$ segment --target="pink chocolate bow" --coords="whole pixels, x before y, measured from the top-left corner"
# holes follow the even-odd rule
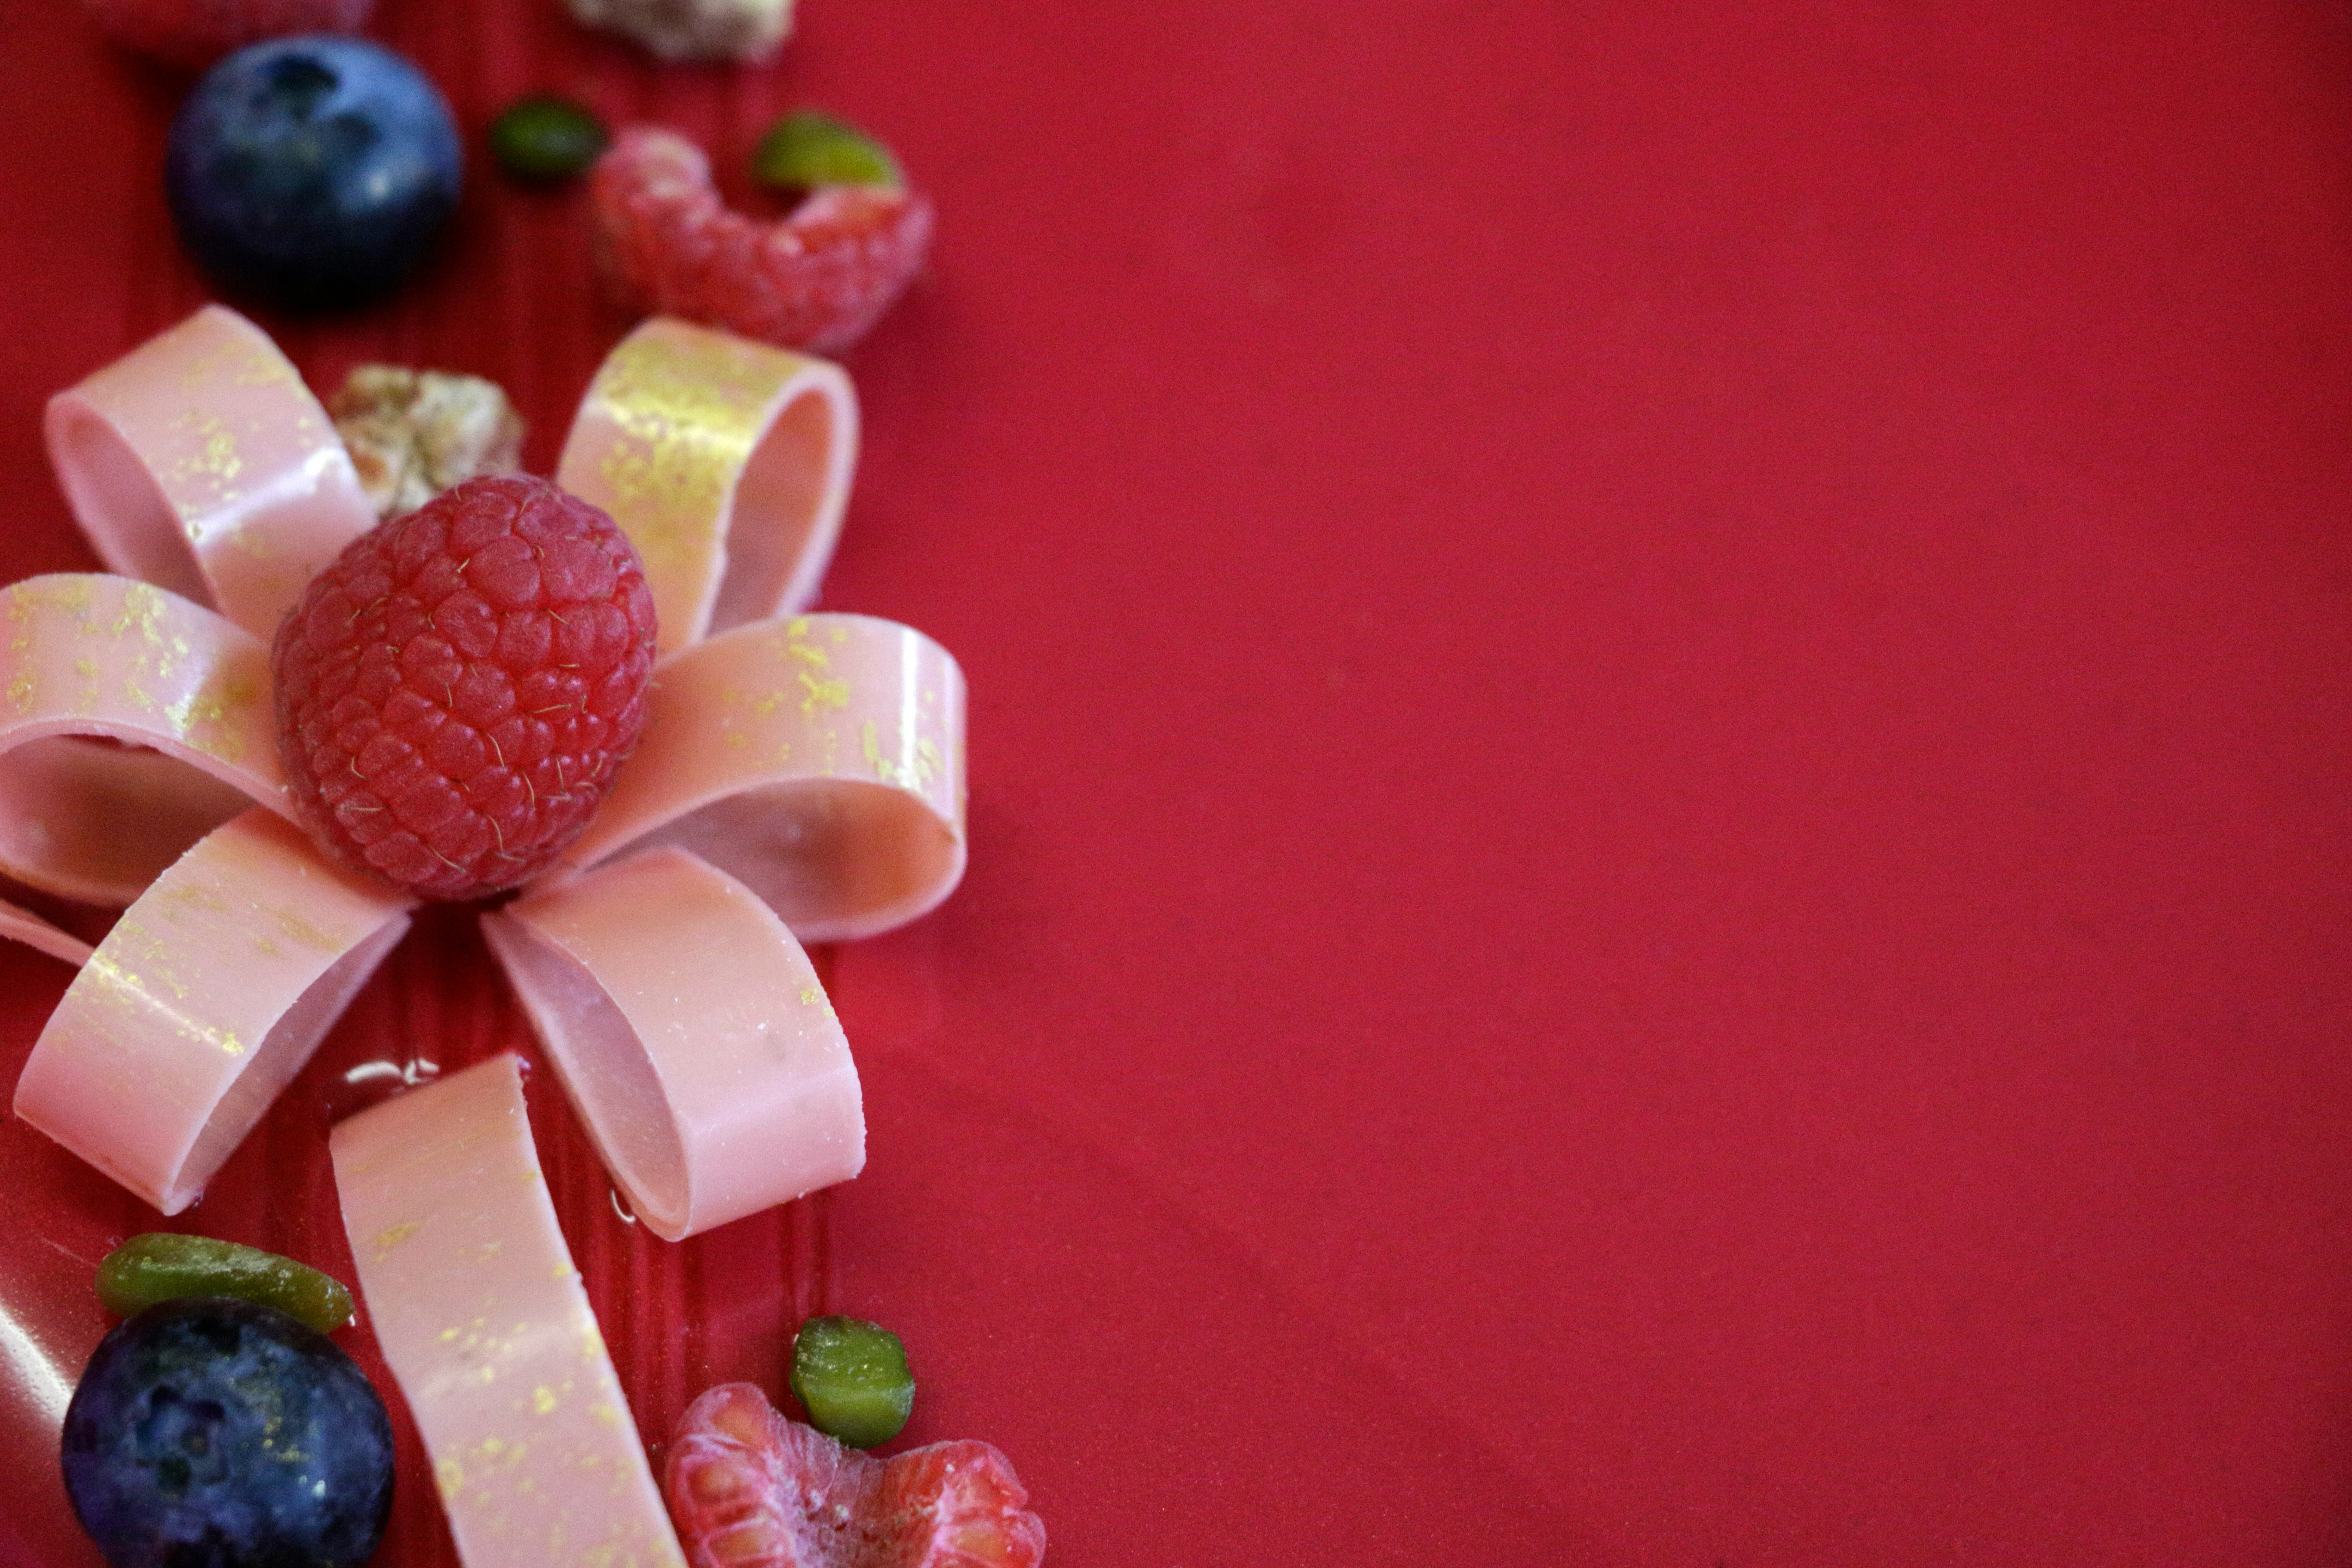
[[[806,613],[837,536],[857,446],[856,397],[838,366],[661,319],[624,339],[600,369],[570,430],[558,481],[612,513],[641,552],[663,637],[646,738],[565,863],[485,921],[486,933],[616,1183],[655,1233],[675,1240],[855,1174],[864,1163],[863,1110],[845,1040],[799,942],[871,935],[924,913],[951,891],[965,865],[962,675],[946,650],[911,628],[866,616]],[[268,336],[235,312],[212,305],[51,401],[47,440],[74,513],[113,574],[53,574],[0,591],[0,872],[50,893],[127,910],[95,950],[26,911],[0,903],[0,933],[81,965],[19,1078],[16,1112],[168,1215],[184,1209],[303,1064],[409,921],[407,896],[335,869],[294,826],[276,750],[267,640],[312,574],[375,521],[327,416]]]

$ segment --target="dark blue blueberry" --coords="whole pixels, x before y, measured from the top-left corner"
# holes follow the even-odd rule
[[[197,84],[173,123],[166,157],[166,194],[182,237],[201,265],[228,291],[293,308],[331,308],[360,303],[388,289],[411,269],[458,201],[462,171],[461,142],[444,99],[415,67],[395,54],[360,39],[324,36],[269,40],[223,59]]]
[[[331,1341],[276,1309],[222,1298],[190,1298],[161,1303],[120,1324],[100,1342],[68,1407],[61,1456],[67,1489],[80,1521],[114,1568],[356,1568],[374,1553],[391,1509],[394,1476],[393,1435],[383,1405],[354,1363]]]

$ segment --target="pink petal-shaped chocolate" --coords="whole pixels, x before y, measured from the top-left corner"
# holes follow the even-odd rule
[[[683,1562],[625,1401],[549,1198],[533,1146],[516,1057],[502,1055],[354,1116],[332,1130],[331,1146],[341,1205],[370,1325],[419,1426],[458,1550],[467,1568],[553,1568],[559,1564],[607,1564],[611,1568],[675,1568]]]
[[[93,952],[90,945],[25,910],[9,903],[0,902],[0,939],[15,940],[78,967],[87,961]]]
[[[83,901],[117,906],[129,903],[198,839],[256,802],[291,816],[276,748],[268,649],[257,637],[209,610],[166,591],[116,575],[71,574],[33,577],[0,592],[0,871],[27,884]]]
[[[692,850],[751,887],[806,942],[875,935],[929,910],[951,891],[964,869],[964,678],[950,654],[919,632],[895,623],[860,616],[822,614],[758,622],[713,637],[656,666],[648,731],[594,820],[566,857],[572,865],[590,866],[631,845],[674,844]]]
[[[607,357],[581,405],[560,461],[557,482],[611,514],[638,550],[655,597],[663,652],[688,647],[708,632],[802,608],[813,599],[835,547],[854,469],[859,417],[852,384],[837,365],[675,320],[656,318],[635,330]]]
[[[776,915],[743,886],[690,853],[656,849],[537,891],[485,920],[483,927],[611,1173],[640,1221],[672,1242],[856,1175],[864,1163],[864,1126],[859,1084],[845,1037],[806,954]]]
[[[212,833],[172,867],[116,923],[61,999],[26,1063],[14,1097],[16,1113],[168,1215],[184,1210],[292,1079],[406,926],[411,901],[385,884],[362,882],[329,868],[297,827],[257,807]]]
[[[260,328],[226,308],[210,304],[49,401],[45,427],[49,454],[77,520],[110,568],[209,605],[257,637],[267,639],[313,574],[377,520],[331,422],[292,365]]]

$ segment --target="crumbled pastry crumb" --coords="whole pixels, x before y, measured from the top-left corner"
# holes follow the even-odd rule
[[[460,482],[480,475],[517,471],[524,425],[502,389],[488,380],[468,375],[383,364],[356,366],[327,405],[356,468],[363,490],[383,521],[407,514]]]
[[[663,60],[711,59],[755,60],[772,53],[790,30],[793,0],[568,0],[572,16],[584,25],[621,33],[636,40]]]

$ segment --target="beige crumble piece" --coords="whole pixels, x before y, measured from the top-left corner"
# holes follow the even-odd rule
[[[327,405],[356,468],[362,489],[381,519],[387,520],[414,511],[449,488],[478,475],[517,471],[524,426],[503,390],[488,380],[468,375],[383,364],[362,364],[354,368]]]
[[[753,60],[771,55],[790,31],[793,0],[568,0],[572,16],[585,26],[625,34],[665,60],[714,59]]]

